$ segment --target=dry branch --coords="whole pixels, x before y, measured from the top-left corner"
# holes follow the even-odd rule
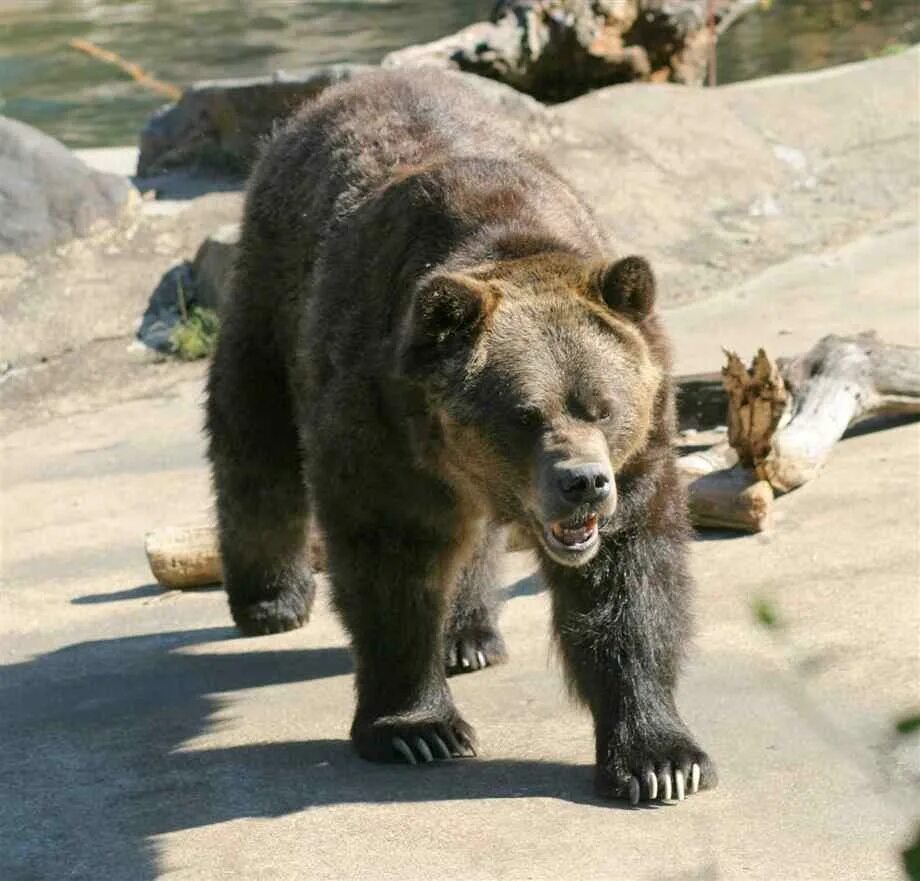
[[[98,60],[116,67],[125,73],[140,85],[152,91],[165,96],[173,101],[178,101],[182,95],[182,90],[175,85],[161,81],[153,76],[138,65],[125,59],[116,53],[79,38],[74,38],[69,41],[68,45]]]

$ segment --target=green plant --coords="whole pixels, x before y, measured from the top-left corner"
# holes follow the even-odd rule
[[[769,600],[764,597],[758,597],[752,601],[752,613],[757,623],[766,629],[774,632],[782,630],[785,625],[775,605]]]
[[[212,309],[193,306],[187,310],[187,317],[180,320],[170,335],[170,345],[172,353],[183,360],[194,360],[213,355],[217,340],[218,326],[217,313]]]
[[[184,285],[180,277],[177,288],[177,303],[180,315],[180,320],[171,333],[169,340],[171,352],[182,360],[195,360],[213,355],[216,344],[219,325],[217,313],[212,309],[188,304]]]
[[[865,58],[868,59],[892,56],[903,52],[910,48],[909,44],[898,41],[893,41],[886,44],[877,50],[865,49],[863,53]]]

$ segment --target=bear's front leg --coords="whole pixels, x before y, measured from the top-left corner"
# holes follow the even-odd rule
[[[356,664],[357,706],[351,734],[356,751],[366,760],[415,764],[475,754],[475,739],[472,727],[462,718],[454,705],[445,677],[443,634],[451,587],[449,542],[422,523],[409,523],[392,516],[363,524],[353,510],[330,515],[328,509],[324,525],[334,601],[351,635]]]
[[[545,559],[543,568],[552,590],[554,622],[571,685],[593,712],[596,741],[595,788],[604,797],[628,799],[634,805],[643,800],[682,800],[687,794],[716,785],[716,770],[677,713],[674,692],[682,648],[691,632],[689,601],[693,583],[686,568],[683,539],[680,528],[655,532],[646,526],[606,536],[596,557],[581,568],[569,568]]]

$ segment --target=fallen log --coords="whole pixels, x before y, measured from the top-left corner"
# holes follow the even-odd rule
[[[759,479],[752,470],[739,464],[738,452],[726,441],[712,447],[683,456],[678,460],[678,468],[687,490],[691,522],[698,528],[729,529],[755,533],[770,529],[773,524],[773,492],[768,482]]]
[[[768,446],[754,461],[755,470],[778,491],[787,492],[814,478],[828,459],[835,444],[849,427],[867,418],[882,415],[920,415],[920,348],[885,344],[873,333],[864,333],[854,337],[826,336],[808,352],[781,365],[782,376],[791,393],[780,425]]]
[[[192,527],[165,527],[148,532],[145,537],[145,550],[152,573],[159,583],[170,588],[186,589],[211,585],[222,581],[222,571],[217,532],[210,526]]]
[[[384,67],[432,66],[469,72],[502,82],[539,99],[550,101],[567,100],[602,86],[638,80],[702,85],[710,60],[711,50],[718,35],[746,13],[754,9],[758,0],[531,0],[497,0],[490,21],[476,23],[432,43],[408,47],[389,54],[382,62]]]
[[[217,529],[211,526],[187,526],[183,527],[163,527],[148,532],[145,537],[145,550],[151,570],[158,583],[168,588],[189,589],[209,586],[221,583],[223,576]],[[308,558],[313,571],[320,572],[326,569],[326,559],[322,536],[316,528],[311,528],[308,538]]]

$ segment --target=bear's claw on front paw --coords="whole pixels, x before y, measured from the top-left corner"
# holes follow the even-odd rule
[[[643,802],[681,802],[688,796],[717,785],[717,773],[708,756],[691,741],[685,741],[681,738],[667,743],[645,748],[611,747],[607,761],[597,767],[596,788],[602,797],[626,799],[633,807]]]
[[[630,777],[627,786],[628,800],[632,806],[638,805],[644,792],[649,801],[657,801],[660,793],[662,801],[683,801],[687,794],[696,794],[699,790],[701,775],[700,764],[692,763],[689,770],[689,776],[680,768],[675,769],[672,774],[669,765],[657,772],[650,770],[645,773],[642,780],[636,774]]]

